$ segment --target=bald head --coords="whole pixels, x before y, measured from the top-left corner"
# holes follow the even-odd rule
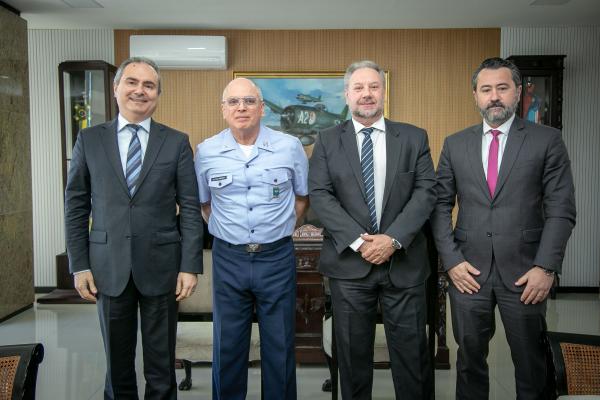
[[[260,130],[260,121],[264,113],[264,106],[260,89],[250,80],[245,78],[238,78],[231,81],[226,87],[223,92],[222,109],[223,117],[228,124],[233,135],[238,143],[250,145],[254,143]]]
[[[229,83],[225,88],[222,95],[222,101],[228,98],[230,92],[235,92],[241,90],[247,92],[251,92],[251,94],[257,97],[262,101],[262,93],[259,87],[253,82],[249,79],[245,78],[236,78],[229,82]]]

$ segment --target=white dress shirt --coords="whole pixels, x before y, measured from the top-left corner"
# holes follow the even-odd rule
[[[384,116],[370,126],[374,129],[370,136],[373,143],[373,156],[374,178],[375,205],[378,227],[380,224],[382,211],[382,207],[386,175],[386,148],[385,125]],[[352,122],[356,133],[356,137],[360,160],[362,158],[362,145],[365,135],[358,132],[366,126],[352,118]],[[360,236],[349,246],[356,252],[364,241]]]
[[[121,114],[118,115],[117,138],[119,151],[124,177],[126,174],[127,156],[130,142],[133,135],[130,129],[125,126],[131,123],[125,119]],[[142,127],[137,132],[141,147],[142,161],[143,162],[148,142],[151,123],[151,118],[144,120],[137,124]]]
[[[515,118],[514,114],[508,120],[497,128],[492,128],[485,120],[483,121],[482,150],[482,160],[485,177],[487,177],[489,150],[493,137],[491,130],[495,129],[500,131],[503,133],[497,136],[499,140],[498,159],[498,164],[497,171],[500,172],[501,161],[503,156],[507,141],[507,138],[512,124]]]

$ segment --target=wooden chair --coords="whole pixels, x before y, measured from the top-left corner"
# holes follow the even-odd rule
[[[38,343],[26,344],[0,346],[0,400],[35,400],[38,365],[42,362],[44,355],[44,348],[42,344]]]
[[[548,367],[548,399],[560,399],[579,398],[571,396],[587,396],[584,398],[591,398],[600,399],[600,336],[553,332],[547,332],[546,336]]]

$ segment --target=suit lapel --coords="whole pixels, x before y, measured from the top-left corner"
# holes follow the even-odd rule
[[[357,144],[356,135],[351,120],[349,120],[343,123],[340,137],[341,143],[349,163],[357,181],[363,197],[366,203],[366,195],[362,175],[362,171]]]
[[[386,130],[385,134],[386,146],[386,174],[383,199],[382,204],[382,213],[385,208],[391,192],[391,188],[396,175],[399,160],[401,156],[401,144],[400,131],[392,127],[388,120],[385,120],[385,124]]]
[[[515,118],[511,126],[507,140],[506,146],[501,161],[497,184],[494,195],[495,199],[506,181],[517,158],[524,140],[526,132],[524,129],[524,125],[521,119]]]
[[[156,124],[152,119],[148,143],[144,157],[140,173],[133,198],[135,197],[144,181],[156,158],[164,142],[166,135],[163,125]]]
[[[489,191],[482,162],[482,136],[483,128],[481,123],[472,129],[471,136],[468,140],[467,149],[467,157],[470,163],[471,170],[475,176],[474,178],[478,183],[481,189],[485,194],[486,198],[490,199]]]
[[[117,120],[115,119],[108,123],[101,126],[102,130],[100,134],[101,136],[101,142],[108,160],[117,178],[126,194],[129,196],[128,190],[124,175],[119,152],[117,136]]]

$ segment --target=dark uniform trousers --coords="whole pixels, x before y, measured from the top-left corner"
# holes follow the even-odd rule
[[[248,252],[241,246],[232,245],[215,237],[213,250],[213,400],[242,400],[246,398],[248,373],[248,362],[252,320],[255,311],[259,325],[263,400],[296,400],[295,349],[295,326],[296,270],[293,242],[289,237],[276,242],[276,246],[257,252]]]

